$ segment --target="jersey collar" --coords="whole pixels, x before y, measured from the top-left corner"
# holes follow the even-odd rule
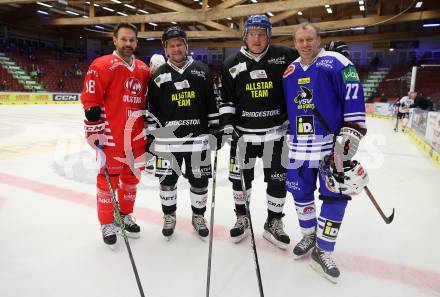
[[[304,64],[303,65],[302,60],[300,56],[297,60],[302,68],[303,70],[304,71],[305,71],[316,62],[319,57],[322,57],[325,51],[324,49],[321,49],[317,56],[316,56],[310,64]]]
[[[255,62],[259,62],[266,54],[270,46],[270,43],[266,48],[260,55],[256,56],[252,55],[246,48],[245,46],[242,46],[240,50],[241,53],[248,58],[257,61]]]
[[[168,59],[167,63],[170,67],[180,74],[182,75],[187,68],[194,62],[194,59],[190,56],[188,56],[184,65],[180,68],[176,66],[171,62]]]
[[[135,57],[136,56],[132,55],[132,63],[130,64],[128,63],[118,55],[117,51],[115,51],[117,50],[113,51],[113,55],[117,56],[125,65],[130,71],[133,71],[135,68]]]

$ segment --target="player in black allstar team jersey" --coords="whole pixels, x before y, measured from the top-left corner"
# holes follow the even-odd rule
[[[241,135],[246,145],[244,161],[245,161],[244,174],[247,195],[250,195],[256,157],[263,158],[264,174],[264,180],[267,184],[266,195],[268,211],[268,216],[264,226],[265,232],[263,237],[279,247],[285,249],[290,242],[289,236],[283,231],[282,214],[286,196],[285,183],[286,169],[282,164],[282,160],[288,160],[287,156],[282,157],[284,140],[288,127],[286,108],[283,98],[282,77],[284,71],[289,64],[298,57],[296,50],[282,45],[270,45],[271,32],[272,26],[268,18],[263,15],[251,15],[245,23],[243,37],[244,45],[238,53],[227,58],[223,63],[221,77],[222,81],[220,112],[220,121],[225,133],[230,134]],[[234,242],[238,242],[248,235],[249,223],[245,208],[245,199],[242,189],[237,157],[237,140],[233,139],[231,143],[229,179],[232,183],[237,219],[235,226],[229,231]]]
[[[176,222],[177,196],[177,183],[184,162],[186,175],[190,185],[190,195],[193,214],[191,222],[201,238],[207,237],[209,233],[204,216],[206,209],[208,180],[211,176],[211,164],[208,139],[213,129],[218,129],[219,118],[210,70],[207,65],[193,59],[188,53],[187,35],[180,27],[174,26],[165,30],[162,36],[162,43],[168,59],[166,63],[158,68],[150,80],[148,97],[149,107],[149,113],[148,121],[150,133],[155,136],[152,148],[156,155],[156,176],[160,178],[160,194],[164,218],[163,235],[168,238],[173,234]]]

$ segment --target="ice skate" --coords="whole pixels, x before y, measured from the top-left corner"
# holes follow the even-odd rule
[[[288,235],[284,232],[283,228],[284,226],[282,221],[281,218],[273,218],[269,221],[267,219],[264,225],[265,232],[263,234],[263,238],[264,238],[273,244],[281,249],[285,250],[290,243],[290,239]]]
[[[164,214],[163,219],[164,219],[164,223],[162,231],[162,233],[168,241],[169,240],[170,240],[172,235],[173,235],[176,223],[176,216],[175,212],[171,214]]]
[[[206,221],[203,215],[195,214],[193,214],[192,217],[192,224],[194,228],[195,231],[197,232],[201,239],[207,239],[205,238],[209,235],[209,231],[206,224]]]
[[[316,234],[314,231],[312,234],[304,235],[301,240],[297,243],[293,250],[294,260],[302,258],[308,254],[316,244]]]
[[[108,224],[102,224],[101,227],[102,234],[104,243],[110,247],[113,251],[115,245],[117,241],[117,232],[118,234],[117,227],[112,223]]]
[[[231,237],[233,242],[238,243],[248,236],[250,234],[249,221],[247,216],[245,215],[241,215],[237,214],[237,220],[234,226],[230,231],[230,235]]]
[[[122,215],[121,213],[121,219],[123,220],[124,224],[124,228],[126,232],[127,237],[133,238],[137,238],[136,239],[140,237],[140,226],[136,224],[136,220],[133,216],[129,215]],[[115,225],[118,229],[119,227],[119,226],[116,220],[115,221]]]
[[[332,252],[325,251],[315,247],[312,252],[312,258],[311,267],[322,276],[328,280],[333,283],[337,283],[340,272],[336,265],[334,258],[333,260]]]

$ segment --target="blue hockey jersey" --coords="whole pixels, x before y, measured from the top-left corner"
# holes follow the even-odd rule
[[[337,134],[345,122],[355,123],[365,129],[365,107],[363,90],[356,69],[348,59],[339,53],[322,50],[311,65],[304,65],[300,63],[300,58],[291,63],[286,69],[283,78],[283,84],[285,100],[287,107],[290,124],[289,151],[289,158],[297,160],[319,160],[325,155],[331,152],[333,144],[333,135],[328,134],[313,112],[313,108],[319,110],[329,126],[332,133]]]

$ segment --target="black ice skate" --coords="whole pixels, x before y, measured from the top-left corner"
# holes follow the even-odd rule
[[[127,235],[127,237],[134,238],[139,238],[140,236],[140,226],[136,224],[136,220],[133,216],[129,215],[125,215],[121,214],[121,217],[124,223],[124,227]],[[115,222],[115,226],[118,227],[119,227],[116,220]]]
[[[230,235],[232,239],[233,242],[238,243],[245,238],[250,234],[249,221],[247,216],[245,215],[241,215],[236,212],[237,216],[237,220],[234,226],[230,231]]]
[[[283,228],[284,226],[282,221],[281,218],[273,218],[269,221],[268,219],[265,223],[264,226],[265,231],[263,235],[264,238],[281,249],[285,250],[289,244],[290,243],[290,239],[288,235],[284,232]]]
[[[294,248],[293,251],[294,259],[298,259],[302,258],[307,255],[310,250],[315,246],[316,242],[316,234],[314,231],[312,234],[304,235]]]
[[[113,247],[117,241],[117,235],[118,231],[116,226],[112,223],[108,224],[102,224],[101,227],[102,234],[104,243],[108,245],[113,249]]]
[[[206,224],[206,221],[203,215],[195,214],[193,212],[192,219],[192,224],[196,232],[197,232],[201,239],[205,239],[209,234],[209,231]]]
[[[335,261],[332,256],[332,252],[328,252],[315,247],[312,252],[312,258],[311,267],[317,272],[332,283],[337,283],[340,272],[336,265]]]
[[[171,237],[174,232],[175,227],[176,223],[176,216],[175,212],[171,214],[164,214],[163,219],[164,219],[164,223],[162,231],[162,233],[168,241]]]

